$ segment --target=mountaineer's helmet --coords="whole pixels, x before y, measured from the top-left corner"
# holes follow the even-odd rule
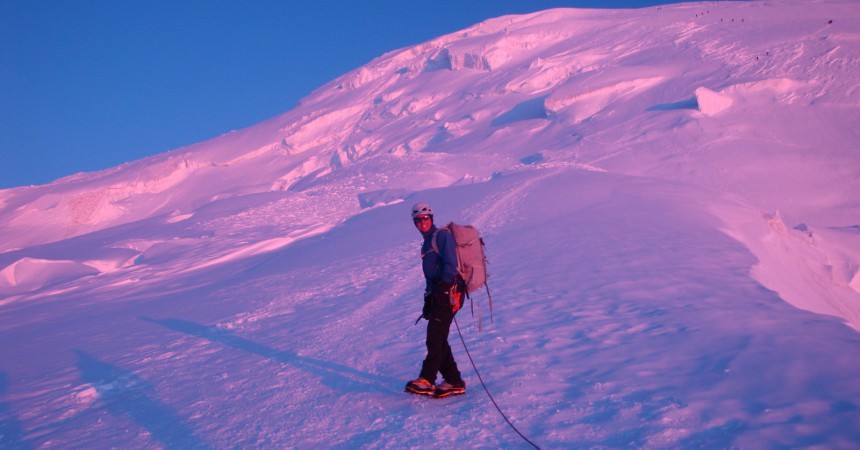
[[[433,212],[431,207],[428,203],[424,202],[419,202],[412,206],[411,214],[413,219],[419,216],[428,215],[432,217],[433,216]]]

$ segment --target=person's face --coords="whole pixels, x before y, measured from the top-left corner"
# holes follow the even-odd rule
[[[429,231],[433,224],[432,217],[428,215],[419,215],[414,218],[414,222],[416,227],[421,233],[425,233]]]

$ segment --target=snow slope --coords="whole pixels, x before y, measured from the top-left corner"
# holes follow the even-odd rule
[[[416,375],[423,355],[423,327],[411,325],[420,308],[419,237],[409,221],[408,207],[420,198],[434,205],[438,220],[476,223],[488,244],[496,321],[487,323],[485,295],[476,296],[483,332],[466,311],[458,316],[466,342],[497,401],[521,431],[543,448],[856,448],[860,443],[860,333],[860,83],[860,7],[849,0],[685,4],[636,10],[551,10],[530,15],[500,17],[420,45],[391,52],[317,90],[294,109],[254,127],[105,171],[73,175],[44,186],[0,190],[0,448],[353,448],[526,447],[487,400],[455,333],[450,337],[470,390],[466,396],[439,401],[403,395],[402,383]]]

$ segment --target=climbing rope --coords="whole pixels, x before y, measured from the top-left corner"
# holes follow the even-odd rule
[[[462,344],[480,382],[489,398],[499,413],[515,432],[525,441],[536,449],[540,450],[540,447],[530,440],[521,432],[515,426],[504,413],[494,399],[481,376],[471,355],[466,345],[466,343],[456,319],[454,317],[454,321]]]

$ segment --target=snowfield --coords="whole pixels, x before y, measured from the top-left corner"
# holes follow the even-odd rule
[[[409,206],[420,199],[432,203],[438,224],[453,220],[478,226],[487,242],[494,320],[490,323],[485,292],[475,295],[475,318],[466,307],[458,316],[459,328],[489,390],[517,428],[540,448],[860,448],[860,4],[850,0],[694,3],[633,10],[558,10],[496,18],[422,44],[390,52],[325,85],[284,114],[247,129],[100,172],[72,175],[49,184],[0,191],[0,448],[529,448],[489,402],[453,328],[450,341],[469,389],[465,396],[438,400],[404,395],[403,384],[417,375],[424,352],[424,324],[412,325],[421,308],[420,237],[409,220]]]

